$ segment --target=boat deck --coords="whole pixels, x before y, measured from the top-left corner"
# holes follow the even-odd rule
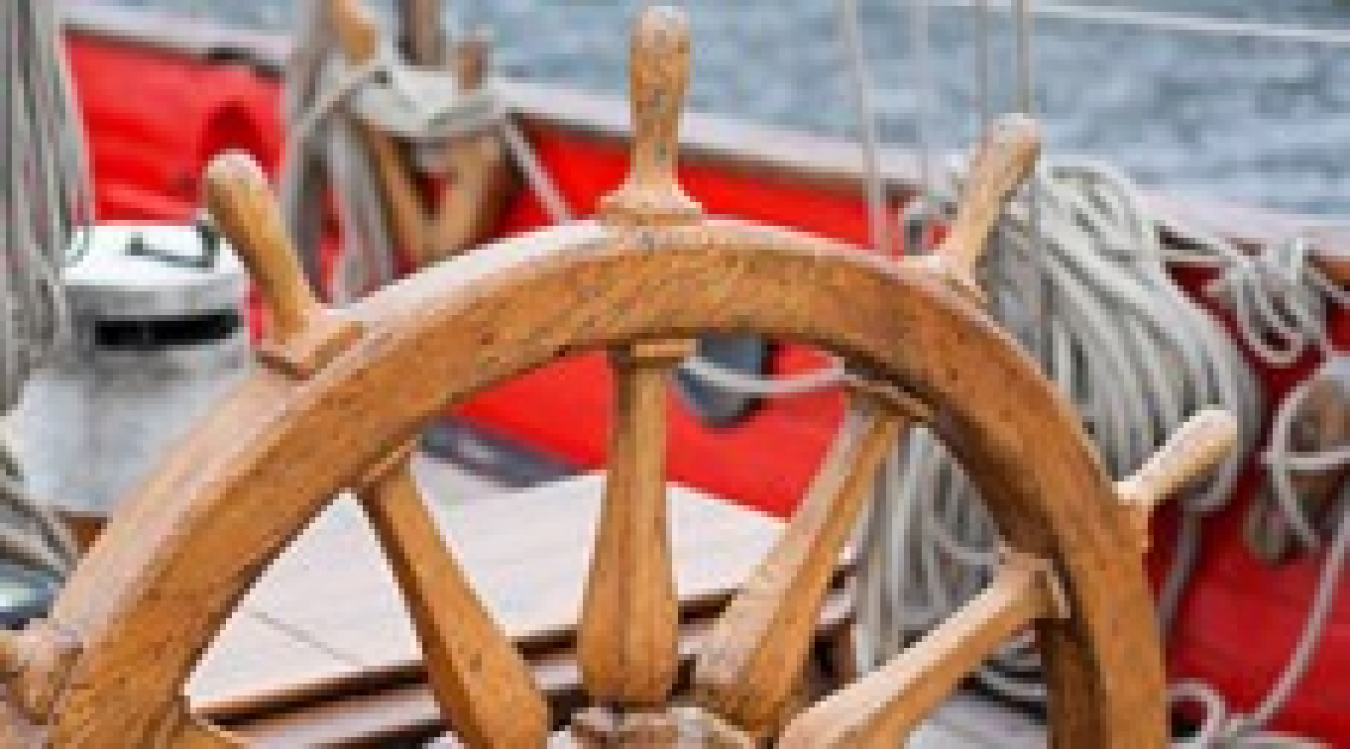
[[[434,702],[421,677],[419,649],[390,569],[356,502],[344,497],[314,523],[272,567],[247,598],[197,671],[188,692],[198,709],[243,733],[258,746],[365,744],[418,727],[433,731],[438,719]],[[570,480],[564,488],[512,490],[451,465],[419,457],[416,473],[458,558],[503,626],[531,656],[539,681],[550,693],[577,683],[576,665],[567,645],[577,615],[602,482],[598,474]],[[672,491],[672,541],[686,620],[686,651],[694,648],[710,613],[755,565],[777,537],[779,523],[771,517],[729,505],[690,489]],[[957,697],[911,745],[928,749],[949,746],[1043,746],[1043,734],[1035,722],[970,696]],[[847,597],[840,591],[825,617],[829,626],[839,627],[848,617]]]

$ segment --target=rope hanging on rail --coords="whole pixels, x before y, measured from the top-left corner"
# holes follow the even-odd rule
[[[569,205],[510,116],[490,81],[472,90],[464,89],[450,70],[420,68],[407,62],[385,34],[379,34],[367,58],[355,63],[335,7],[350,12],[352,3],[329,0],[306,0],[299,11],[304,21],[286,75],[286,114],[289,140],[281,190],[284,211],[311,278],[320,279],[324,195],[331,186],[343,232],[343,245],[333,291],[336,299],[356,298],[394,279],[400,237],[383,187],[380,158],[366,130],[409,143],[419,171],[441,175],[444,169],[443,146],[448,141],[496,132],[555,224],[572,220]]]
[[[34,3],[21,0],[6,0],[0,4],[0,38],[4,45],[2,58],[6,95],[1,103],[5,130],[3,168],[2,215],[4,280],[0,285],[0,411],[7,411],[16,403],[22,383],[48,356],[66,328],[66,310],[60,288],[60,274],[76,228],[91,221],[92,206],[79,126],[80,118],[70,91],[70,80],[61,51],[56,3]]]
[[[45,363],[66,336],[69,323],[60,279],[77,228],[93,222],[93,207],[80,122],[61,45],[59,2],[0,1],[0,70],[7,94],[0,101],[4,131],[0,173],[5,184],[0,196],[0,264],[0,415],[12,410],[32,372]],[[47,573],[63,574],[73,563],[75,552],[70,537],[44,506],[26,493],[19,464],[7,445],[0,443],[0,559]]]

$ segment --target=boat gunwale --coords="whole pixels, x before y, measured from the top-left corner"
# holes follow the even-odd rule
[[[690,111],[685,117],[681,148],[685,164],[714,164],[724,172],[861,196],[867,184],[859,146],[844,139],[785,129],[735,116]],[[201,61],[247,65],[263,78],[281,79],[291,47],[289,34],[246,31],[151,10],[116,7],[90,0],[82,0],[68,6],[65,19],[69,33],[103,41],[144,46]],[[1203,199],[1144,190],[1141,195],[1160,220],[1165,237],[1176,241],[1198,234],[1224,237],[1252,247],[1274,243],[1307,233],[1339,253],[1350,254],[1350,220],[1282,212],[1235,201]],[[530,82],[505,77],[496,83],[509,111],[519,114],[527,127],[601,141],[627,141],[630,135],[628,106],[621,97],[584,91],[562,84]],[[888,200],[899,203],[917,193],[922,171],[919,156],[908,148],[889,146],[878,150],[879,170]]]

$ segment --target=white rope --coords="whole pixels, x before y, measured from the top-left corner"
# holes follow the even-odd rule
[[[356,297],[393,279],[395,249],[382,207],[384,203],[372,155],[367,150],[354,119],[342,105],[349,96],[385,69],[387,58],[380,55],[367,65],[350,70],[341,54],[330,46],[336,34],[324,0],[306,0],[298,10],[302,25],[287,69],[285,97],[288,140],[281,184],[283,210],[312,280],[321,278],[320,261],[323,232],[323,197],[330,184],[342,226],[343,245],[333,295],[339,301]]]
[[[93,207],[78,109],[72,93],[70,74],[62,51],[59,3],[0,0],[0,71],[6,96],[0,97],[0,121],[5,129],[0,154],[0,173],[5,185],[0,193],[0,331],[0,415],[16,405],[24,383],[67,336],[68,318],[60,277],[71,252],[76,229],[93,221]],[[74,547],[66,532],[44,506],[26,493],[17,463],[4,445],[0,446],[0,558],[25,566],[58,574],[67,570],[74,560]]]
[[[934,114],[932,106],[936,96],[931,40],[931,9],[929,0],[909,0],[909,32],[916,99],[916,138],[920,164],[919,193],[905,211],[906,224],[913,229],[907,233],[908,251],[927,251],[931,239],[929,228],[934,215],[934,206],[939,203],[935,179],[936,167],[935,146],[932,126]]]
[[[1341,47],[1350,46],[1350,31],[1301,27],[1259,22],[1236,21],[1120,7],[1093,6],[1040,2],[1032,12],[1036,15],[1069,21],[1116,27],[1127,27],[1153,31],[1232,38],[1242,38],[1283,42]],[[940,5],[953,8],[973,8],[987,0],[930,0]],[[1000,0],[993,5],[994,9],[1004,12],[1014,12],[1014,3],[1018,0]]]
[[[1035,178],[1042,228],[1033,227],[1031,207],[1017,202],[992,244],[984,272],[993,315],[1022,341],[1032,340],[1040,326],[1032,294],[1043,289],[1052,313],[1039,357],[1047,375],[1074,401],[1113,475],[1121,478],[1139,465],[1191,413],[1204,406],[1222,406],[1236,413],[1247,441],[1205,487],[1183,500],[1187,527],[1224,505],[1260,426],[1261,409],[1253,376],[1218,323],[1193,303],[1166,273],[1156,231],[1128,182],[1099,164],[1048,162]],[[867,585],[880,585],[900,612],[902,635],[888,637],[899,645],[942,620],[989,580],[983,563],[995,560],[995,531],[972,487],[931,436],[917,432],[903,448],[880,491],[873,515],[896,514],[890,537],[880,540],[879,560],[866,568]],[[1165,624],[1171,622],[1192,568],[1182,563],[1173,571],[1160,604]],[[1186,531],[1182,558],[1193,558],[1196,535]],[[1019,697],[1035,696],[1039,686],[1019,690]],[[1006,687],[1009,680],[995,672],[990,679]],[[1013,660],[1029,662],[1019,652]]]
[[[12,408],[27,377],[45,361],[66,330],[67,315],[59,279],[76,228],[92,221],[92,203],[79,128],[80,116],[70,91],[70,77],[61,51],[57,4],[6,0],[0,3],[0,37],[5,96],[0,98],[4,127],[3,178],[0,261],[5,278],[0,283],[0,413]]]
[[[870,236],[874,249],[883,254],[890,254],[894,248],[890,228],[884,182],[881,178],[876,119],[871,99],[871,92],[862,45],[860,24],[856,0],[839,0],[838,7],[839,13],[840,35],[849,61],[851,90],[856,111],[856,120],[866,179],[866,193]]]
[[[1327,628],[1346,570],[1347,557],[1350,553],[1350,491],[1343,491],[1336,513],[1340,519],[1323,565],[1304,627],[1281,675],[1251,715],[1230,715],[1225,701],[1213,688],[1198,682],[1184,682],[1174,687],[1171,696],[1174,702],[1197,702],[1204,707],[1205,719],[1198,733],[1185,746],[1200,749],[1239,745],[1246,746],[1278,741],[1278,746],[1297,746],[1296,740],[1286,736],[1274,737],[1262,732],[1293,697],[1310,669]],[[1310,455],[1295,455],[1290,448],[1292,427],[1295,416],[1301,412],[1312,391],[1312,379],[1298,386],[1284,402],[1275,417],[1269,446],[1263,456],[1278,507],[1291,527],[1302,528],[1308,548],[1319,548],[1322,540],[1297,499],[1290,476],[1294,472],[1332,470],[1350,464],[1350,453],[1343,449],[1325,451]]]
[[[1260,254],[1253,257],[1224,240],[1183,229],[1177,230],[1187,237],[1184,246],[1167,250],[1167,260],[1172,263],[1222,270],[1223,274],[1206,292],[1225,301],[1232,307],[1243,337],[1258,358],[1271,366],[1284,367],[1295,363],[1312,347],[1326,356],[1333,352],[1325,331],[1325,312],[1331,306],[1350,306],[1350,294],[1340,288],[1309,261],[1311,243],[1301,238],[1267,246]]]
[[[331,185],[343,227],[343,244],[333,297],[340,301],[359,297],[395,278],[395,243],[383,207],[385,201],[373,158],[357,128],[365,125],[417,143],[438,143],[451,138],[496,131],[555,224],[573,219],[567,202],[523,134],[510,118],[490,85],[473,92],[462,92],[449,72],[424,70],[407,65],[388,43],[367,64],[351,67],[336,44],[327,2],[307,0],[299,11],[304,21],[285,81],[289,140],[282,181],[282,204],[311,278],[319,278],[323,196]]]
[[[509,119],[502,119],[501,130],[504,141],[511,152],[532,190],[539,198],[551,220],[556,224],[572,222],[573,216],[565,197],[552,179],[528,141],[515,122]]]

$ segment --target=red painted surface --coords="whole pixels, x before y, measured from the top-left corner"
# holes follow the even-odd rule
[[[279,90],[275,81],[263,79],[242,65],[202,63],[165,52],[77,36],[68,47],[77,94],[90,137],[98,214],[101,218],[182,222],[190,220],[200,207],[200,178],[209,157],[231,147],[251,152],[270,168],[279,162],[282,140],[279,113]]]
[[[237,66],[205,64],[133,47],[81,39],[71,45],[75,75],[92,142],[101,218],[182,221],[192,216],[198,206],[199,176],[211,154],[228,147],[246,148],[274,171],[281,151],[277,83]],[[1239,710],[1249,710],[1276,679],[1301,628],[1316,580],[1317,559],[1273,571],[1255,562],[1242,545],[1240,519],[1256,479],[1254,472],[1229,508],[1206,529],[1206,551],[1177,629],[1171,659],[1174,675],[1204,679],[1223,689]],[[737,427],[720,432],[704,428],[672,397],[671,472],[675,478],[780,515],[795,507],[837,424],[842,406],[837,395],[817,395],[776,402]],[[609,405],[609,376],[601,358],[592,354],[558,364],[493,390],[459,407],[460,414],[485,428],[555,453],[579,467],[604,464]],[[797,228],[862,245],[866,237],[865,207],[859,199],[700,165],[683,170],[686,187],[714,213]],[[1343,596],[1314,670],[1278,726],[1350,746],[1350,613],[1350,596]],[[579,214],[589,214],[597,198],[617,185],[624,171],[624,153],[613,147],[537,131],[531,134],[546,166]],[[536,199],[523,195],[502,228],[503,235],[541,227],[546,219]],[[820,365],[818,356],[800,347],[784,347],[775,369],[786,374]],[[1314,364],[1309,362],[1293,372],[1263,372],[1269,403],[1273,403]],[[1156,572],[1166,564],[1173,518],[1163,516],[1150,566]],[[1334,320],[1336,340],[1350,345],[1350,318]]]

